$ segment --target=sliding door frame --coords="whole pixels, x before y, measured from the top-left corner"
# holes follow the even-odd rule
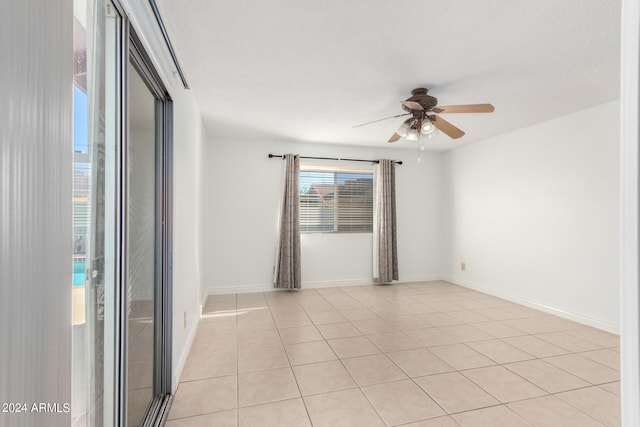
[[[154,370],[153,387],[155,396],[142,426],[162,425],[167,416],[171,401],[172,351],[172,234],[173,178],[172,167],[173,153],[172,100],[160,78],[134,29],[129,25],[129,61],[139,74],[155,98],[156,172],[156,242],[155,269],[156,285],[154,289],[154,318],[157,319],[154,332]]]
[[[127,163],[128,123],[128,103],[127,98],[128,84],[128,74],[127,70],[129,45],[129,20],[118,0],[107,0],[107,17],[118,17],[118,23],[113,29],[113,35],[115,43],[112,47],[117,50],[116,56],[116,63],[111,66],[113,81],[104,83],[114,85],[114,103],[113,107],[115,115],[115,142],[114,146],[116,169],[114,198],[115,218],[114,230],[116,235],[115,242],[115,255],[114,317],[115,325],[114,348],[114,367],[113,378],[114,392],[113,425],[126,426],[127,366],[127,298],[126,286],[127,280],[126,257],[126,237],[127,233],[126,202],[128,196],[126,175],[124,167]]]

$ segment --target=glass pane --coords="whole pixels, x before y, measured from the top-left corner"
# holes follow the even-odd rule
[[[73,97],[74,101],[73,204],[73,260],[72,297],[73,316],[72,403],[72,427],[113,425],[113,412],[107,408],[113,408],[114,346],[115,322],[108,320],[113,319],[114,271],[114,233],[105,231],[114,228],[114,213],[115,197],[113,192],[115,172],[115,151],[113,142],[107,144],[107,134],[115,135],[116,83],[106,72],[118,57],[117,49],[108,49],[118,44],[113,40],[108,41],[107,33],[116,38],[118,33],[113,29],[121,22],[117,16],[105,17],[105,3],[100,0],[74,0],[74,60]]]
[[[373,226],[373,179],[372,174],[339,173],[336,175],[338,194],[338,207],[336,212],[338,228],[338,232],[372,232]]]
[[[334,207],[335,181],[333,172],[314,172],[302,171],[300,174],[300,222],[301,232],[305,233],[320,232],[334,232]]]
[[[154,297],[156,278],[156,169],[155,99],[134,67],[129,65],[129,99],[130,103],[128,157],[128,248],[127,253],[128,275],[127,287],[128,301],[128,426],[136,426],[140,424],[154,395],[153,385],[154,375]]]
[[[300,171],[300,227],[302,233],[310,233],[319,232],[323,233],[334,232],[348,233],[361,232],[372,232],[373,216],[373,175],[369,173],[360,173],[325,171]]]
[[[89,377],[86,367],[90,367],[92,361],[88,359],[89,353],[85,350],[89,344],[88,339],[87,312],[86,301],[88,284],[86,279],[88,243],[90,236],[90,196],[91,166],[89,150],[88,117],[89,111],[87,81],[87,21],[88,17],[86,0],[75,0],[74,5],[74,63],[73,96],[74,112],[73,146],[73,264],[72,295],[72,322],[73,326],[72,337],[73,347],[72,370],[72,426],[87,426],[87,411],[92,393],[87,388]]]

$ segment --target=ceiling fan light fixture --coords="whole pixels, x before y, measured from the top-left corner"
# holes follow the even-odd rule
[[[425,118],[422,122],[421,125],[420,129],[420,133],[424,135],[431,135],[436,129],[431,120]]]
[[[419,136],[419,134],[417,130],[415,129],[409,129],[409,130],[406,135],[406,140],[413,141],[417,141]]]
[[[396,133],[402,137],[406,137],[408,133],[410,128],[408,123],[406,121],[402,123],[396,132]]]

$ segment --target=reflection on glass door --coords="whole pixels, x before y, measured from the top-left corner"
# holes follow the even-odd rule
[[[154,311],[155,301],[154,297],[159,277],[156,260],[159,259],[156,220],[157,195],[156,182],[156,125],[155,108],[156,100],[134,67],[129,65],[129,130],[128,153],[128,204],[127,208],[128,226],[127,264],[128,268],[127,282],[128,314],[128,404],[127,417],[129,426],[136,426],[140,425],[154,397],[154,392],[155,326]]]
[[[125,168],[126,196],[124,201],[126,238],[125,247],[126,274],[124,288],[125,323],[123,333],[126,337],[126,388],[123,392],[128,427],[155,425],[167,414],[171,389],[171,300],[170,296],[171,208],[171,100],[134,31],[130,28],[130,43],[127,86],[128,90],[128,128],[125,152]]]

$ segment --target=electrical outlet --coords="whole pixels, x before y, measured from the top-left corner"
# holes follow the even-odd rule
[[[187,312],[185,309],[184,314],[184,326],[183,326],[186,330],[187,324]]]
[[[466,264],[465,262],[461,262],[461,263],[460,267],[462,271],[466,271]]]

